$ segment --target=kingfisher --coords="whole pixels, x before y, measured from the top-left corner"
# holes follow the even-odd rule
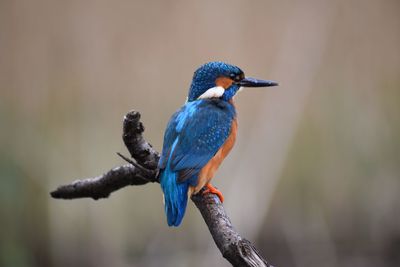
[[[236,139],[237,129],[237,117],[233,98],[241,87],[261,87],[278,86],[277,82],[246,77],[239,67],[222,62],[209,62],[199,67],[195,72],[190,86],[186,103],[171,116],[165,131],[162,152],[158,165],[160,172],[160,182],[164,197],[164,207],[168,225],[176,227],[180,225],[184,216],[188,200],[192,195],[201,192],[201,194],[212,193],[217,195],[222,203],[224,199],[222,193],[212,186],[210,182],[218,168],[233,147]]]

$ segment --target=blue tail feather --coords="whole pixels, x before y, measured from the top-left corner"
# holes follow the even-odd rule
[[[176,172],[171,171],[167,165],[167,168],[161,171],[160,177],[161,177],[160,181],[161,185],[164,195],[164,206],[168,224],[170,226],[179,226],[184,216],[188,200],[188,189],[189,185],[187,182],[179,183],[177,181],[178,176]]]

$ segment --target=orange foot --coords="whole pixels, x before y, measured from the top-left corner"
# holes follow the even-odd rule
[[[224,202],[224,198],[221,192],[222,191],[220,191],[214,187],[209,183],[204,186],[207,188],[207,189],[203,191],[203,194],[212,193],[212,194],[216,194],[220,200],[222,204]]]

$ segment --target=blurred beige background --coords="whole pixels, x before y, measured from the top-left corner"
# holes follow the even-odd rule
[[[250,76],[278,80],[281,85],[277,88],[243,90],[236,99],[239,117],[239,129],[237,145],[216,176],[214,183],[225,195],[225,207],[238,231],[253,242],[274,266],[400,266],[400,2],[396,0],[218,1],[98,1],[0,0],[0,7],[0,266],[229,266],[216,248],[196,208],[190,203],[183,225],[176,229],[167,227],[163,211],[161,190],[158,185],[125,188],[100,201],[86,199],[70,201],[52,200],[47,193],[58,185],[80,178],[96,176],[122,163],[115,151],[127,154],[121,139],[121,125],[124,114],[131,109],[139,110],[146,127],[145,136],[157,149],[161,149],[164,128],[170,115],[184,102],[193,72],[199,65],[212,60],[222,60],[238,65]]]

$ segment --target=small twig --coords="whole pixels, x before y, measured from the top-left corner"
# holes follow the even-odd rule
[[[128,158],[122,154],[118,152],[115,153],[127,162],[131,164],[137,168],[145,174],[146,174],[146,177],[153,177],[153,179],[149,179],[148,178],[149,182],[154,182],[154,176],[158,177],[156,176],[157,172],[153,170],[149,170],[145,168],[139,164]]]

